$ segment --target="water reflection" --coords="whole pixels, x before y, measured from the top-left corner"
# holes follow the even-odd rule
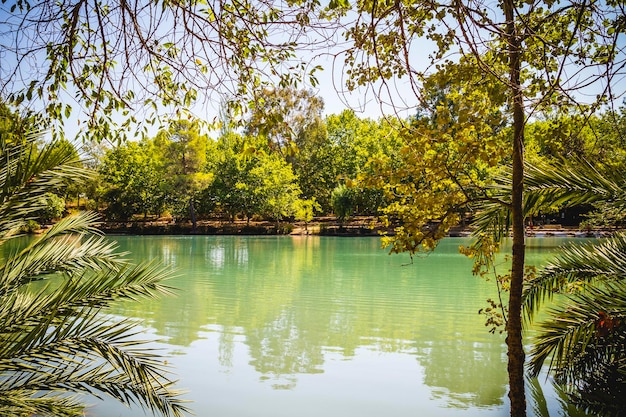
[[[171,284],[179,289],[179,297],[117,305],[116,314],[139,318],[165,338],[171,352],[179,355],[171,359],[196,405],[197,415],[258,416],[258,406],[271,410],[267,415],[305,415],[301,407],[311,407],[311,415],[340,416],[342,407],[371,404],[360,411],[360,415],[380,415],[381,410],[392,415],[452,415],[457,411],[467,415],[506,415],[506,358],[503,337],[487,333],[477,310],[495,293],[493,285],[470,275],[470,261],[458,254],[459,239],[444,240],[437,252],[406,267],[406,258],[386,255],[375,238],[197,237],[147,237],[117,238],[122,249],[130,251],[135,259],[160,259],[180,273]],[[231,404],[241,395],[250,397],[249,406]],[[534,409],[537,415],[546,415],[547,406],[538,401]],[[207,400],[206,392],[214,392],[219,399]],[[258,403],[272,397],[272,405]]]

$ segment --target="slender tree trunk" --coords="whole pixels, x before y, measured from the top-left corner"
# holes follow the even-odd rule
[[[504,0],[504,7],[507,23],[508,48],[510,77],[510,87],[513,98],[513,123],[514,129],[512,163],[512,195],[511,204],[513,241],[511,279],[509,298],[506,345],[508,349],[508,361],[510,416],[515,417],[526,417],[526,404],[524,384],[524,368],[525,354],[523,349],[522,332],[522,297],[525,257],[525,238],[523,204],[524,148],[524,129],[525,119],[522,89],[520,82],[520,50],[522,42],[516,28],[514,13],[514,4],[512,0]]]
[[[190,216],[192,223],[192,233],[196,233],[197,226],[197,222],[194,204],[193,202],[193,198],[191,198],[190,201],[189,206]]]

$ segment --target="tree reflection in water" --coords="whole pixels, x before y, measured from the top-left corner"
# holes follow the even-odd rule
[[[494,297],[495,286],[471,275],[471,261],[458,254],[459,239],[445,239],[435,253],[404,267],[405,258],[389,255],[379,248],[378,238],[192,236],[188,237],[118,237],[120,246],[139,259],[160,259],[180,273],[170,284],[180,289],[178,297],[119,305],[116,314],[143,319],[174,350],[183,354],[172,359],[180,378],[197,405],[197,415],[258,416],[258,407],[267,408],[269,415],[288,415],[291,406],[301,415],[328,415],[346,415],[338,411],[346,407],[363,407],[360,415],[376,415],[379,406],[392,415],[430,415],[453,415],[453,410],[464,410],[464,415],[506,415],[506,360],[503,336],[489,334],[477,312],[489,297]],[[536,399],[530,410],[543,417],[556,408],[576,414],[556,399],[547,404],[535,386]],[[239,402],[238,397],[249,397],[248,406]]]

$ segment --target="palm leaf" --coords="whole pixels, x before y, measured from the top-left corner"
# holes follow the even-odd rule
[[[556,161],[552,164],[542,163],[525,163],[523,211],[525,218],[556,206],[568,207],[601,202],[616,207],[626,207],[626,179],[619,171],[601,172],[595,169],[588,161],[579,159]],[[493,184],[487,189],[487,197],[476,201],[471,208],[475,213],[473,226],[475,226],[474,235],[479,239],[485,235],[499,243],[507,236],[511,225],[510,209],[511,177],[506,171],[503,175],[496,177]]]
[[[532,319],[533,314],[538,311],[544,301],[551,300],[554,294],[566,292],[567,287],[574,284],[593,283],[600,281],[612,281],[626,279],[626,234],[622,233],[598,243],[594,242],[585,244],[572,244],[561,249],[559,254],[553,261],[546,265],[537,277],[526,283],[524,294],[524,307],[528,318]]]
[[[526,164],[525,191],[530,202],[540,201],[547,202],[553,205],[562,205],[573,206],[598,202],[613,203],[622,206],[626,206],[626,192],[624,188],[626,181],[622,173],[617,170],[606,172],[600,172],[586,160],[578,159],[569,159],[550,164]],[[541,206],[535,202],[535,206]]]
[[[107,394],[127,405],[137,404],[146,409],[167,416],[179,417],[187,411],[159,355],[137,338],[140,329],[134,321],[111,319],[102,313],[115,300],[131,300],[171,293],[172,289],[162,283],[170,274],[165,268],[156,264],[130,265],[116,249],[116,245],[103,238],[97,231],[96,215],[89,213],[81,213],[61,221],[20,250],[0,257],[0,415],[23,416],[81,416],[83,407],[79,398],[71,393],[91,394],[99,398]],[[38,149],[34,144],[37,138],[35,133],[18,145],[8,145],[0,136],[0,245],[15,235],[20,225],[33,216],[42,208],[42,194],[59,189],[70,180],[80,180],[88,176],[90,172],[81,168],[69,147],[48,145]],[[34,281],[43,281],[44,285],[38,290],[32,285]]]
[[[84,417],[84,408],[75,396],[70,396],[47,392],[35,397],[29,396],[30,393],[19,391],[15,391],[11,396],[0,396],[0,414],[7,416],[21,417],[44,416],[67,417]]]
[[[0,344],[0,373],[12,376],[0,383],[0,394],[11,395],[14,391],[35,392],[42,390],[64,390],[74,392],[85,392],[98,396],[106,393],[127,404],[136,403],[166,415],[180,416],[185,409],[176,392],[171,389],[172,382],[164,377],[165,371],[156,355],[145,349],[138,348],[143,342],[133,338],[137,334],[136,323],[129,321],[109,321],[99,314],[100,309],[116,300],[155,296],[172,290],[160,283],[168,274],[163,268],[155,265],[134,266],[121,271],[99,271],[81,279],[65,279],[61,287],[47,294],[45,289],[36,295],[17,293],[3,298],[9,301],[0,308],[0,324],[2,344]]]
[[[69,181],[81,181],[86,179],[91,175],[89,171],[80,167],[80,162],[71,148],[67,146],[57,146],[53,143],[46,145],[39,151],[34,145],[41,134],[35,133],[25,139],[24,143],[9,148],[5,143],[0,143],[0,198],[0,237],[10,235],[26,220],[33,217],[35,213],[43,208],[41,198],[45,193],[62,188]]]
[[[540,325],[540,334],[536,337],[529,364],[532,374],[537,375],[544,363],[549,360],[551,370],[555,370],[559,381],[568,384],[577,383],[598,370],[605,362],[617,359],[621,362],[622,370],[626,372],[626,363],[624,363],[624,349],[626,338],[626,285],[621,281],[603,286],[589,288],[587,292],[573,295],[559,308],[551,309],[551,319]],[[611,326],[604,328],[600,325],[602,315],[610,317]]]

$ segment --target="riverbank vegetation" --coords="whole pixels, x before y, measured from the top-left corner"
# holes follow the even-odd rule
[[[479,115],[468,121],[473,129],[489,130],[492,142],[478,141],[472,151],[464,144],[443,139],[438,145],[428,141],[429,150],[415,154],[415,148],[425,146],[416,142],[416,131],[438,130],[443,137],[449,134],[434,125],[437,119],[452,117],[453,106],[428,115],[424,112],[395,124],[385,119],[376,120],[359,118],[353,111],[323,117],[320,101],[310,93],[285,89],[279,93],[294,102],[295,97],[305,98],[297,106],[308,110],[286,109],[292,119],[286,122],[285,131],[279,132],[279,127],[265,127],[275,133],[251,134],[256,129],[245,123],[241,131],[224,128],[218,135],[210,136],[201,121],[174,121],[154,137],[107,147],[96,143],[77,145],[76,154],[88,152],[84,165],[96,175],[85,184],[47,194],[45,208],[36,221],[45,224],[69,211],[83,209],[98,211],[111,228],[120,233],[126,225],[135,224],[133,231],[141,234],[142,227],[155,233],[159,225],[173,233],[197,232],[197,221],[207,225],[225,225],[224,230],[240,230],[242,222],[247,226],[310,222],[314,217],[335,218],[337,224],[365,217],[386,222],[386,231],[403,233],[400,226],[416,214],[404,211],[406,207],[424,204],[452,207],[444,217],[423,219],[442,231],[433,234],[434,240],[454,226],[470,225],[473,213],[466,203],[465,192],[490,185],[507,169],[508,159],[500,150],[508,133],[499,114],[485,120]],[[626,127],[626,109],[606,111],[585,119],[571,115],[536,120],[527,124],[527,160],[534,164],[548,164],[565,158],[588,161],[601,172],[613,172],[625,163],[626,155],[622,137]],[[540,207],[527,216],[527,226],[571,226],[589,229],[596,227],[619,227],[625,218],[622,209],[592,202],[573,205],[556,202]],[[442,183],[433,191],[409,192],[406,178],[410,177],[433,182],[435,173],[421,170],[428,164],[459,173],[453,181],[461,181],[465,187]],[[442,93],[440,86],[432,90],[433,95]],[[249,124],[253,122],[255,115],[249,114]],[[410,132],[401,126],[412,126]],[[410,202],[416,195],[420,201]]]

